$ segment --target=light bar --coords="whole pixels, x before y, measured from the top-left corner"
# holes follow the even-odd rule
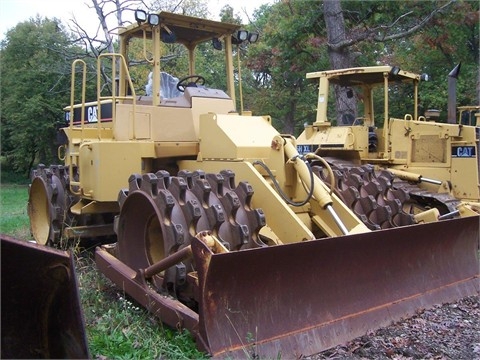
[[[136,20],[139,25],[147,20],[147,13],[143,10],[137,9],[135,12],[135,20]]]
[[[257,42],[258,38],[259,38],[259,34],[255,32],[256,33],[249,33],[248,40],[250,43],[254,43]]]
[[[160,21],[160,18],[158,14],[149,14],[148,17],[148,24],[152,26],[155,26],[159,25]]]
[[[244,43],[246,40],[250,43],[254,43],[258,41],[259,35],[257,32],[253,32],[249,33],[248,31],[244,30],[239,30],[236,34],[232,35],[232,44],[234,44],[238,45]]]
[[[138,9],[135,12],[135,19],[139,25],[146,22],[150,25],[153,26],[158,26],[160,23],[160,18],[158,14],[149,14],[147,15],[146,11]]]

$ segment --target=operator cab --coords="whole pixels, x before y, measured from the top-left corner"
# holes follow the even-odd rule
[[[136,131],[134,136],[127,132],[134,127],[149,123],[148,117],[159,119],[187,119],[191,129],[189,139],[196,139],[198,116],[209,112],[224,113],[237,113],[235,95],[233,53],[234,47],[246,42],[253,43],[257,41],[258,34],[239,29],[242,25],[219,22],[166,12],[148,14],[144,11],[138,9],[135,13],[135,23],[118,30],[119,44],[119,53],[107,53],[99,55],[97,63],[97,101],[87,102],[85,96],[86,80],[82,78],[82,94],[72,93],[70,105],[65,108],[65,120],[69,123],[71,128],[93,128],[106,129],[106,133],[113,131],[115,137],[125,139],[138,136]],[[78,60],[73,63],[72,82],[74,84],[78,66],[83,68],[79,71],[85,75],[87,66],[84,61]],[[216,65],[203,74],[198,74],[196,69],[197,57],[204,64]],[[147,137],[154,139],[164,139],[155,135],[153,129],[143,131]],[[79,103],[74,103],[79,96],[83,97]],[[133,79],[142,79],[139,83]],[[225,72],[221,72],[222,64]],[[148,110],[145,106],[153,107]]]
[[[360,158],[382,158],[390,150],[389,137],[393,136],[392,121],[398,121],[406,127],[409,120],[426,120],[419,116],[418,87],[419,82],[426,80],[426,76],[408,72],[394,66],[374,66],[370,67],[341,69],[308,73],[306,78],[318,80],[318,104],[316,118],[312,125],[305,124],[305,130],[297,139],[299,146],[299,152],[304,153],[314,151],[321,147],[322,153],[346,158],[360,162]],[[343,106],[335,107],[336,97],[330,95],[343,92],[345,96]]]
[[[259,34],[250,34],[244,30],[240,30],[240,25],[207,20],[172,13],[162,12],[155,14],[148,14],[142,10],[136,10],[135,15],[136,23],[119,30],[120,52],[128,64],[132,63],[143,64],[139,66],[129,66],[128,71],[120,68],[119,97],[125,96],[130,92],[128,78],[129,73],[134,78],[144,78],[147,73],[148,79],[145,88],[145,94],[137,98],[141,103],[160,106],[192,107],[192,97],[202,97],[226,99],[233,102],[233,110],[235,106],[235,98],[232,50],[234,45],[246,41],[255,42]],[[222,80],[226,86],[226,91],[218,89],[212,89],[207,86],[205,77],[196,73],[196,55],[201,51],[208,53],[212,58],[220,50],[224,50],[225,76]],[[143,51],[137,51],[139,42]],[[137,89],[138,95],[142,93],[144,89]],[[189,60],[185,61],[185,49]],[[208,47],[212,47],[216,51],[211,51]]]

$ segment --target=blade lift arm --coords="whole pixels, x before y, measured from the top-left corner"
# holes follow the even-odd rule
[[[370,231],[361,221],[331,190],[322,180],[313,174],[305,158],[310,157],[319,158],[314,154],[309,154],[303,157],[298,152],[291,139],[279,135],[275,137],[272,143],[282,148],[285,155],[293,165],[301,181],[308,190],[307,199],[298,205],[299,207],[305,203],[309,202],[312,208],[312,221],[318,225],[328,236],[338,236],[356,233],[361,233]]]

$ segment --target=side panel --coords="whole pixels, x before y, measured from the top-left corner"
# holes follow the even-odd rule
[[[476,202],[480,201],[480,183],[478,166],[479,166],[477,149],[477,145],[473,144],[466,146],[462,144],[452,144],[452,160],[451,179],[453,187],[453,192],[455,196],[463,200],[476,201]]]
[[[135,118],[133,117],[134,109],[132,104],[117,104],[116,111],[116,118],[114,131],[114,135],[117,140],[130,140],[134,138],[141,139],[150,139],[154,141],[167,142],[171,141],[186,142],[196,142],[199,138],[199,121],[200,115],[212,112],[220,114],[227,114],[234,109],[232,100],[228,99],[193,97],[189,99],[180,96],[182,106],[174,104],[170,106],[161,105],[157,106],[143,105],[137,104],[135,107]]]
[[[200,146],[201,154],[204,159],[208,158],[213,159],[243,159],[247,158],[260,159],[268,158],[270,156],[272,143],[273,138],[279,134],[265,118],[257,116],[246,116],[218,114],[209,113],[200,116]]]
[[[479,189],[477,144],[475,128],[466,126],[461,127],[456,124],[448,124],[420,121],[414,121],[392,120],[392,135],[391,140],[393,144],[392,151],[394,163],[398,163],[398,157],[408,156],[408,160],[402,169],[419,174],[425,177],[442,181],[449,181],[452,186],[453,195],[459,199],[473,201],[480,201]]]
[[[184,108],[138,105],[135,108],[135,120],[133,114],[133,106],[130,104],[117,104],[117,116],[114,131],[115,139],[124,141],[136,138],[148,138],[154,141],[197,141],[198,137],[195,131],[192,112],[192,108]]]
[[[154,146],[153,142],[130,142],[108,141],[95,142],[85,143],[80,147],[80,180],[83,193],[83,196],[89,199],[99,201],[116,201],[120,189],[128,187],[128,179],[132,173],[142,173],[142,158],[154,158]]]

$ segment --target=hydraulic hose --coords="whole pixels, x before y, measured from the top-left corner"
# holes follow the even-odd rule
[[[291,201],[288,196],[284,192],[281,188],[276,179],[275,176],[265,163],[258,160],[253,162],[253,165],[258,165],[262,167],[266,171],[270,178],[276,190],[285,202],[292,206],[300,207],[308,203],[313,196],[314,188],[313,184],[314,184],[313,176],[314,176],[313,172],[308,162],[305,162],[308,168],[310,175],[310,183],[311,185],[307,195],[306,199],[300,202]]]
[[[295,206],[301,206],[307,203],[310,199],[314,197],[321,207],[329,213],[340,230],[345,235],[349,233],[348,229],[346,227],[336,212],[333,208],[333,201],[331,195],[323,184],[319,178],[315,177],[310,166],[299,154],[293,144],[280,137],[280,141],[275,140],[282,143],[285,154],[293,164],[301,180],[309,189],[309,190],[306,200],[299,203],[293,202],[290,200],[282,190],[275,179],[273,174],[263,162],[257,161],[253,162],[254,165],[259,165],[266,170],[269,176],[270,176],[277,191],[284,200],[289,204]]]

